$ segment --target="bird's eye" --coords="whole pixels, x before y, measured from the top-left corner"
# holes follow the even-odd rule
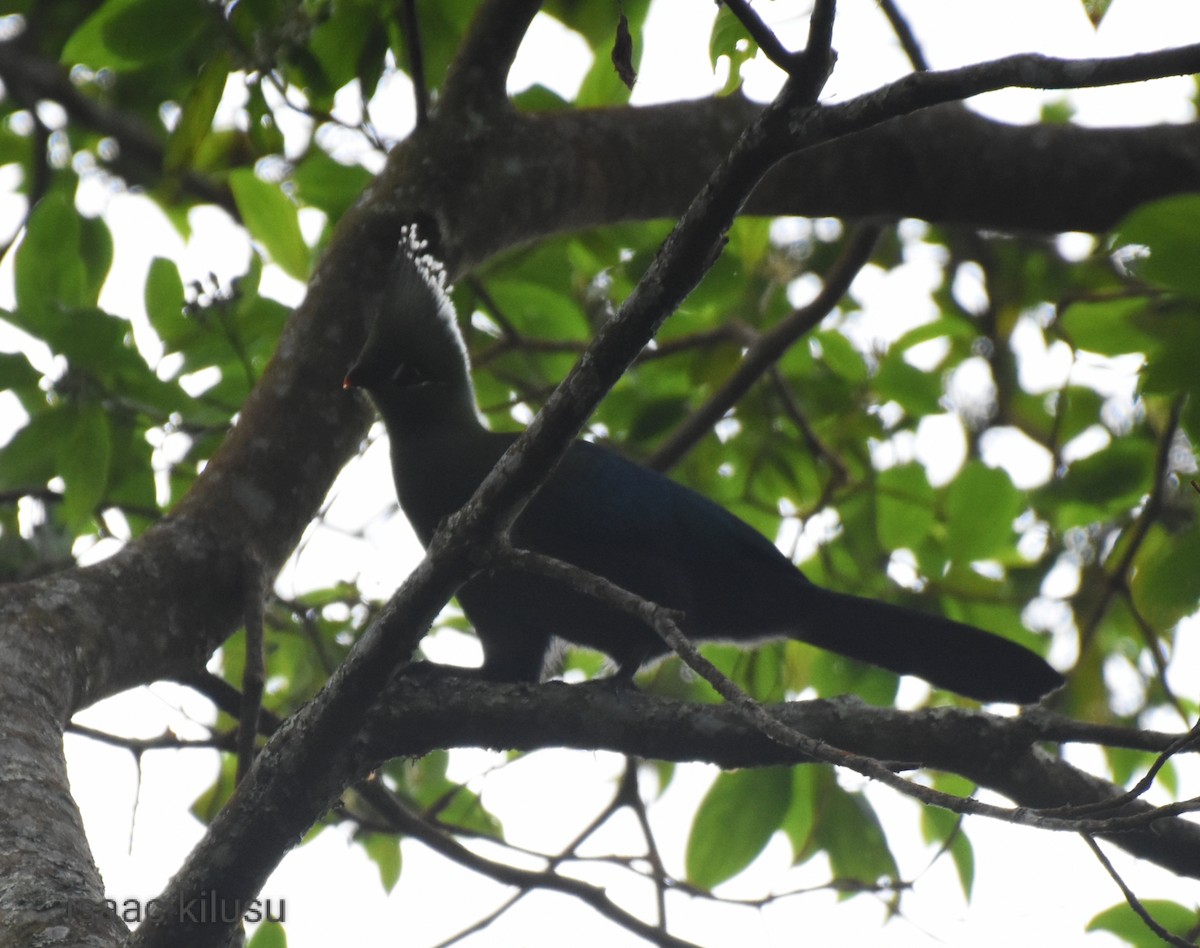
[[[401,387],[417,387],[428,384],[430,382],[417,367],[410,363],[402,363],[397,366],[391,377],[392,382]]]

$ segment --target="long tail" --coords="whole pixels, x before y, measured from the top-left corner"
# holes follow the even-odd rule
[[[808,585],[803,594],[803,628],[793,636],[812,644],[902,674],[916,675],[936,686],[985,702],[1001,701],[1022,704],[1035,702],[1064,683],[1064,678],[1038,655],[1007,639],[943,617],[915,612],[898,606]]]

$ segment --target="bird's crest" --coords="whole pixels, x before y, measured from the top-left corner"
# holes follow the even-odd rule
[[[428,251],[428,243],[419,236],[414,224],[404,228],[382,293],[376,299],[376,312],[364,348],[342,383],[345,388],[365,387],[382,412],[403,412],[408,419],[442,414],[450,406],[460,418],[478,419],[466,345],[458,326],[455,310],[447,291],[446,271],[441,262]]]
[[[444,264],[428,251],[429,241],[419,236],[416,223],[402,228],[391,279],[382,302],[383,309],[390,314],[385,319],[402,321],[406,326],[424,332],[436,324],[440,324],[455,343],[463,359],[467,358],[466,346],[457,324],[456,313],[449,295],[450,289]]]

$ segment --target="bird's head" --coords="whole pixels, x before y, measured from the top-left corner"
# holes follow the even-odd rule
[[[444,271],[435,259],[421,255],[409,240],[402,240],[361,354],[345,376],[343,388],[360,388],[368,392],[394,437],[413,426],[431,424],[443,425],[468,421],[478,424],[467,351],[456,321],[455,311],[445,289]]]

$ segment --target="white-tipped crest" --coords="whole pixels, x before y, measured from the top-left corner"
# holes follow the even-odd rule
[[[455,310],[447,292],[446,272],[441,262],[428,252],[428,243],[418,236],[415,225],[404,226],[383,292],[377,298],[377,312],[360,358],[347,377],[348,384],[361,386],[369,391],[378,408],[393,425],[479,423],[466,344],[458,327]]]
[[[445,264],[428,252],[429,242],[418,235],[417,224],[409,224],[402,228],[390,291],[383,303],[386,308],[399,307],[399,318],[409,325],[425,324],[431,317],[443,325],[461,354],[464,364],[468,364],[467,347],[457,323],[456,313],[450,297]]]

